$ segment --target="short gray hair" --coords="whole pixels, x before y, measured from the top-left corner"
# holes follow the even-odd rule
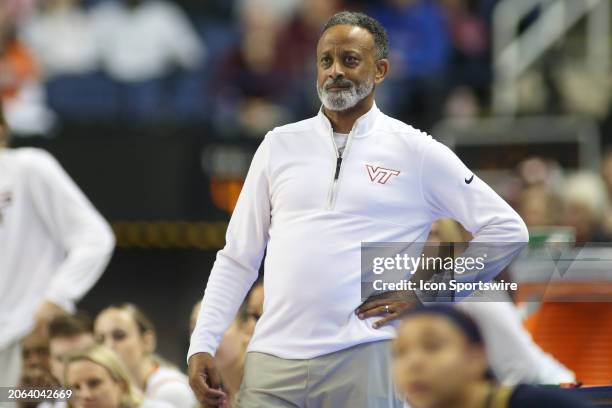
[[[339,25],[348,25],[360,27],[368,31],[373,37],[375,45],[377,59],[387,58],[389,49],[388,38],[386,31],[380,22],[373,18],[363,13],[346,11],[341,11],[332,16],[326,23],[323,28],[321,35],[330,28]]]

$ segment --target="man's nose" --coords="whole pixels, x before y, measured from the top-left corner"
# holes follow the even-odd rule
[[[330,72],[329,75],[331,79],[341,78],[345,76],[345,74],[342,66],[340,62],[341,61],[335,61],[330,68]]]

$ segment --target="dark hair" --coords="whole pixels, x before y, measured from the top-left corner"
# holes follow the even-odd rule
[[[339,25],[348,25],[360,27],[368,31],[373,37],[375,45],[377,59],[387,58],[389,49],[388,38],[386,31],[380,22],[373,18],[363,13],[346,11],[341,11],[332,16],[326,23],[323,28],[321,35],[330,28]]]
[[[424,306],[407,311],[404,315],[404,318],[421,315],[432,315],[445,318],[461,331],[470,343],[474,345],[485,347],[485,343],[481,332],[476,322],[470,316],[456,308],[446,305],[433,305],[429,306]],[[485,373],[485,378],[492,380],[496,379],[494,374],[489,367]]]
[[[74,315],[61,315],[53,318],[48,325],[49,339],[71,337],[83,334],[89,334],[93,333],[93,329],[92,320],[90,316],[83,312],[79,312]]]
[[[142,335],[148,332],[150,332],[156,335],[156,331],[151,319],[137,306],[131,303],[124,303],[116,305],[112,305],[105,309],[106,310],[114,308],[127,312],[136,324],[139,332]]]

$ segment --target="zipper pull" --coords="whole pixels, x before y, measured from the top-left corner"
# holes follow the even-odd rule
[[[337,180],[339,175],[341,165],[342,161],[342,157],[340,156],[338,157],[337,158],[336,169],[334,177],[334,180]]]

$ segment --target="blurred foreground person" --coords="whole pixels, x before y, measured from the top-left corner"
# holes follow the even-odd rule
[[[15,386],[20,376],[21,358],[19,344],[22,338],[35,329],[36,335],[45,336],[48,322],[57,315],[74,311],[75,304],[97,281],[110,259],[114,246],[114,236],[109,226],[53,157],[43,150],[31,148],[8,149],[8,129],[0,107],[0,360],[0,386]]]
[[[168,408],[172,406],[159,401],[151,401],[143,398],[142,394],[119,358],[114,352],[102,346],[96,345],[81,352],[71,355],[66,363],[64,379],[64,385],[73,390],[74,394],[70,401],[70,408],[88,408],[92,407],[101,408]]]
[[[409,311],[397,330],[398,334],[393,344],[394,366],[394,376],[398,388],[412,408],[540,408],[544,407],[567,408],[591,407],[589,404],[573,396],[570,391],[521,385],[511,387],[499,385],[489,367],[483,338],[476,324],[469,316],[450,306],[435,305]]]
[[[102,311],[95,320],[94,327],[95,337],[97,342],[105,345],[116,352],[121,358],[140,389],[144,390],[145,395],[149,400],[162,401],[177,408],[184,408],[196,405],[197,401],[188,383],[186,376],[175,368],[164,363],[154,354],[157,340],[157,334],[151,321],[142,311],[132,304],[125,304],[117,306],[112,306]]]
[[[480,328],[486,344],[486,350],[491,370],[500,383],[506,385],[515,385],[520,383],[537,384],[557,384],[575,382],[575,374],[536,344],[530,334],[523,325],[517,308],[508,294],[501,291],[495,294],[496,301],[473,297],[465,299],[453,305],[473,318]],[[429,245],[445,243],[461,243],[466,241],[466,234],[455,221],[448,219],[440,219],[433,224],[428,240]]]

